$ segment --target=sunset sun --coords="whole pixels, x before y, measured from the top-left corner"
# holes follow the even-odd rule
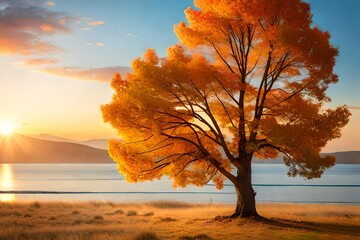
[[[10,135],[14,130],[14,126],[11,122],[7,121],[4,121],[0,122],[0,135]]]

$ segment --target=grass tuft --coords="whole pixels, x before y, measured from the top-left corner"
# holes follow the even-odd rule
[[[83,222],[79,219],[77,219],[73,221],[73,225],[78,225],[82,223]]]
[[[147,212],[143,215],[146,216],[153,216],[154,214],[154,212]]]
[[[176,220],[176,219],[169,217],[163,217],[165,218],[161,218],[160,221],[163,222],[175,222]]]
[[[150,232],[143,232],[141,233],[134,238],[132,239],[135,240],[159,240],[161,239],[157,237],[154,233]]]
[[[93,217],[93,220],[100,220],[101,221],[105,219],[102,217],[103,216],[97,215]]]
[[[95,207],[99,207],[103,204],[101,202],[95,201],[90,201],[90,204],[94,206]]]
[[[156,208],[161,208],[165,209],[170,208],[191,208],[197,206],[195,205],[190,203],[174,201],[156,201],[154,202],[150,202],[148,205],[152,206]]]
[[[36,201],[30,204],[31,209],[32,208],[40,208],[41,206],[39,202],[37,201]]]
[[[127,212],[127,216],[136,216],[137,214],[138,213],[134,210],[130,210]]]
[[[199,235],[191,236],[183,236],[178,239],[180,240],[211,240],[213,239],[208,236],[209,235],[203,234],[197,234]]]
[[[124,211],[120,209],[113,212],[107,213],[105,214],[107,215],[120,215],[124,214]]]

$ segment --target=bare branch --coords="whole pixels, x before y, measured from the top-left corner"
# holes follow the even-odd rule
[[[141,173],[145,172],[149,172],[160,168],[160,169],[164,168],[169,165],[171,164],[171,162],[168,162],[161,164],[153,168],[145,170],[142,170]]]
[[[137,144],[135,143],[145,142],[151,139],[154,135],[155,134],[151,134],[148,138],[145,139],[132,142],[124,143],[124,145],[131,144]]]
[[[211,157],[207,158],[219,172],[220,172],[226,177],[234,184],[236,184],[236,180],[237,181],[235,176],[228,171],[222,166],[220,162],[219,162],[215,159]]]
[[[202,132],[203,135],[207,137],[213,141],[218,144],[221,144],[218,140],[214,138],[207,134],[205,130],[201,127],[198,125],[194,123],[192,123],[180,117],[175,115],[168,112],[162,112],[158,111],[159,113],[173,117],[182,121],[182,122],[179,123],[175,122],[167,122],[170,123],[177,124],[181,125],[184,124],[193,130],[196,135],[197,133],[194,128],[195,128]],[[171,128],[166,128],[163,130],[167,130]],[[216,134],[215,137],[218,137]]]
[[[173,143],[168,143],[168,144],[155,148],[151,149],[147,151],[141,152],[134,155],[140,155],[148,153],[153,152],[160,149],[173,145]]]
[[[275,104],[270,107],[266,107],[267,109],[271,109],[276,106],[277,106],[293,97],[298,94],[302,91],[308,86],[309,82],[305,84],[300,88],[300,89],[294,92],[290,95],[279,102]]]
[[[217,169],[215,172],[214,170],[214,172],[209,178],[206,183],[210,182],[214,176],[215,176],[218,171]]]
[[[233,122],[233,121],[225,105],[222,100],[221,100],[213,87],[211,83],[208,84],[211,86],[211,87],[218,101],[219,101],[223,108],[232,126],[237,129],[237,128]]]
[[[239,106],[239,102],[237,100],[229,91],[225,86],[217,77],[218,76],[213,75],[218,84],[219,84],[228,95],[236,104],[238,106]]]
[[[184,153],[182,154],[178,153],[167,156],[162,158],[155,161],[155,163],[159,163],[163,161],[164,160],[177,156],[181,156],[182,155],[187,154],[191,155],[191,153],[195,153],[195,151],[193,151],[191,152]]]
[[[225,64],[231,72],[240,78],[240,75],[235,72],[231,66],[221,54],[213,42],[210,42],[210,43],[213,47],[216,52],[220,58]]]
[[[185,170],[186,167],[192,163],[202,158],[195,158],[192,160],[187,162],[178,173],[175,174],[175,176],[176,176],[182,172],[184,170]]]

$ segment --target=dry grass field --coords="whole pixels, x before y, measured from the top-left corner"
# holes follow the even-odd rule
[[[156,202],[137,204],[116,204],[109,202],[88,202],[84,203],[74,202],[16,202],[12,203],[0,203],[0,239],[17,239],[21,240],[32,239],[68,239],[72,240],[79,239],[112,239],[134,239],[139,240],[172,239],[176,240],[247,239],[295,239],[299,240],[312,239],[360,239],[360,206],[342,205],[285,204],[258,204],[258,211],[264,218],[263,220],[247,219],[234,219],[218,217],[231,214],[233,209],[232,205],[210,204],[189,204],[177,202]]]

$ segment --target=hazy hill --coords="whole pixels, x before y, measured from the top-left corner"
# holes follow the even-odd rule
[[[29,135],[29,137],[38,139],[43,140],[57,142],[63,142],[78,143],[78,141],[71,139],[60,137],[48,134],[41,134],[37,135]]]
[[[81,142],[69,139],[44,134],[40,135],[37,135],[38,138],[25,136],[17,134],[12,134],[10,137],[0,136],[0,163],[113,163],[106,150],[108,139],[97,139]],[[324,153],[323,154],[333,155],[337,158],[336,163],[341,164],[360,164],[360,151],[348,151],[346,152]],[[281,156],[275,159],[264,160],[255,158],[252,163],[278,163],[283,164],[283,160]],[[40,137],[44,139],[37,139]]]
[[[78,142],[81,144],[92,147],[106,150],[108,149],[108,145],[109,139],[92,139],[90,140]]]
[[[321,154],[324,155],[332,155],[336,157],[336,163],[343,164],[360,164],[360,151],[346,151],[342,152],[328,153]]]
[[[0,136],[0,163],[113,163],[106,150],[91,147],[75,143],[65,142],[57,142],[37,139],[17,134],[13,134],[10,136]]]
[[[84,141],[79,141],[71,139],[65,138],[60,137],[48,134],[41,134],[39,135],[31,135],[31,137],[42,140],[57,142],[67,142],[80,144],[96,148],[103,149],[107,150],[108,144],[109,139],[92,139]]]
[[[325,153],[321,153],[322,156],[327,155],[331,155],[336,157],[336,163],[339,164],[360,164],[360,151],[345,151],[343,152]],[[271,159],[267,159],[269,160],[263,159],[258,159],[256,157],[253,161],[253,163],[279,163],[283,164],[283,157],[281,156],[277,157],[279,158]]]

